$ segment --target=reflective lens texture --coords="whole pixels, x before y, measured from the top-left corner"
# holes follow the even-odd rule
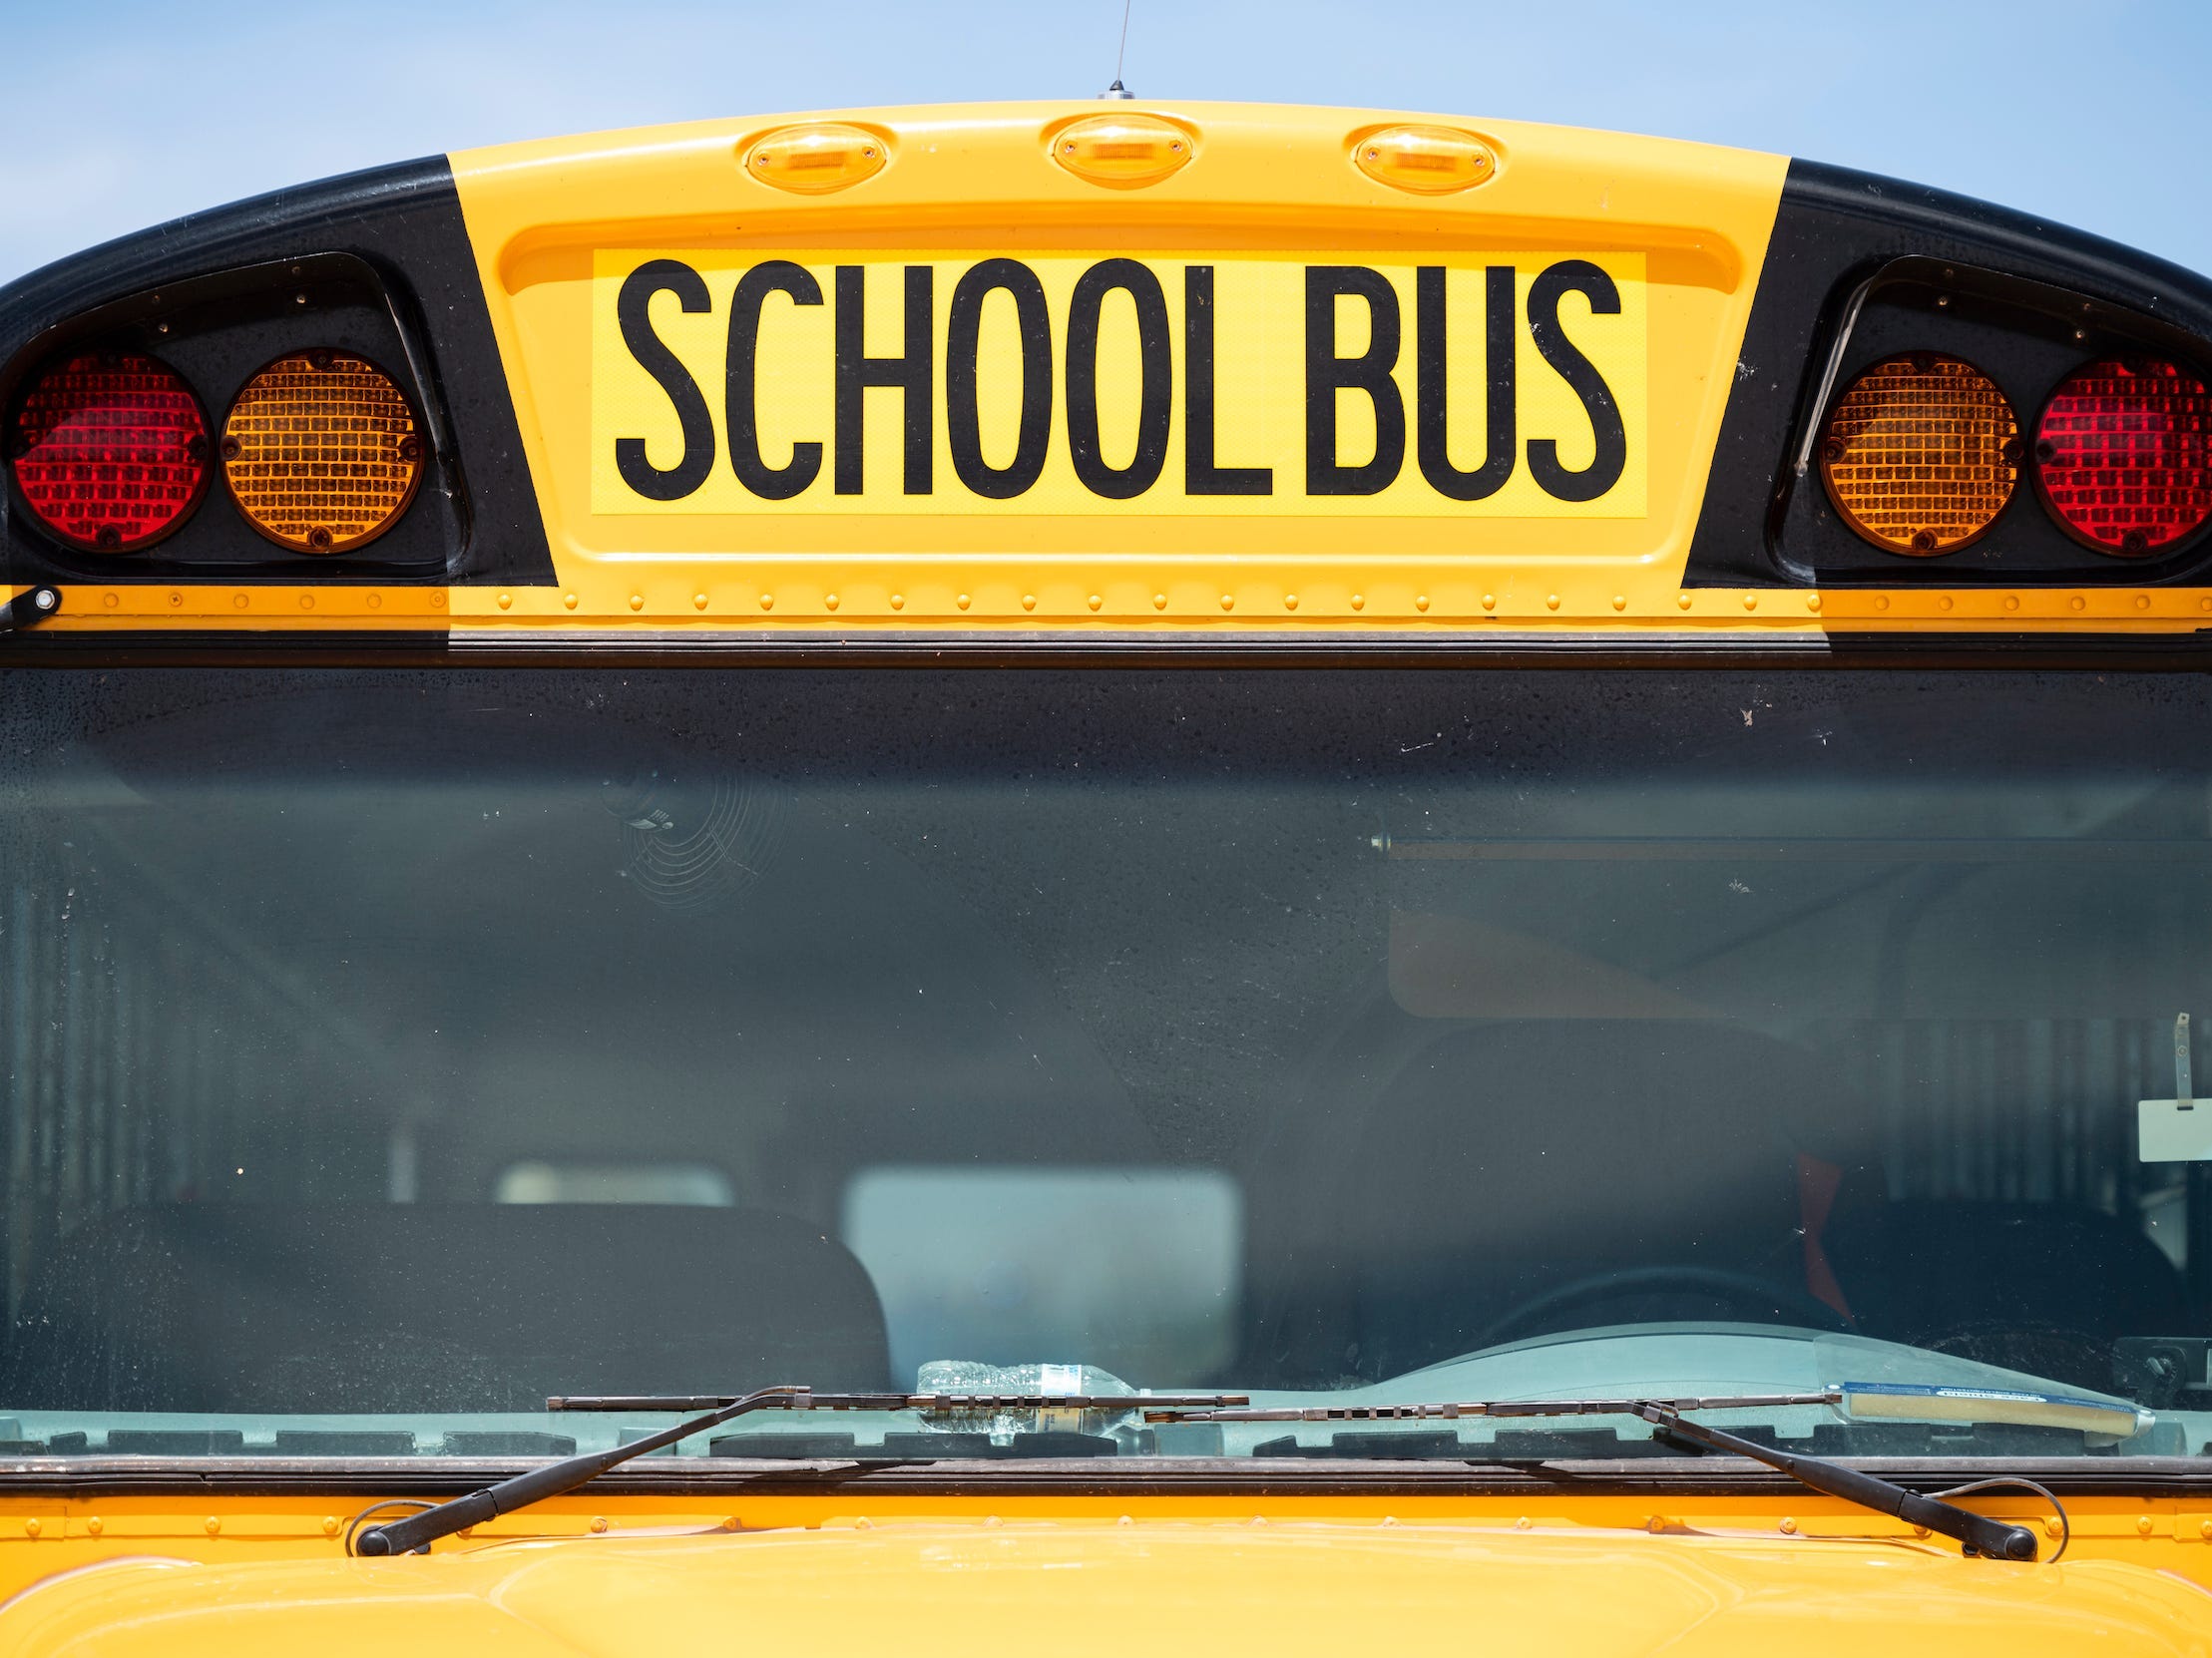
[[[2201,380],[2170,362],[2104,360],[2086,366],[2061,383],[2045,406],[2036,431],[2035,458],[2038,489],[2054,518],[2076,539],[2101,552],[2122,557],[2149,556],[2194,533],[2212,516],[2212,397]]]
[[[1864,371],[1835,406],[1821,448],[1822,474],[1836,509],[1864,538],[1892,552],[1913,556],[1942,555],[1978,540],[2008,502],[2019,478],[2018,424],[2000,390],[1979,370],[1957,358],[1917,353],[1885,360]]]
[[[422,446],[413,411],[397,385],[373,364],[342,352],[319,350],[285,356],[262,370],[241,390],[224,423],[221,445],[224,477],[242,514],[265,537],[294,551],[317,554],[342,552],[365,545],[389,529],[408,505],[420,479]]]
[[[74,547],[101,552],[130,552],[154,544],[181,525],[196,507],[208,478],[207,426],[196,399],[184,380],[154,358],[125,354],[86,354],[69,359],[37,379],[17,413],[12,451],[14,476],[24,501],[43,528]]]

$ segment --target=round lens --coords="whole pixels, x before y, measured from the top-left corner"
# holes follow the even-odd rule
[[[48,370],[34,382],[15,415],[12,468],[17,487],[30,512],[44,529],[72,547],[102,553],[130,553],[155,544],[186,522],[202,496],[209,474],[207,425],[195,396],[182,377],[151,357],[121,353],[78,355]]]
[[[1950,553],[1979,539],[2010,499],[2019,477],[2020,447],[2012,409],[1994,383],[1970,364],[1957,358],[1918,353],[1883,360],[1863,372],[1834,407],[1820,449],[1824,482],[1839,513],[1865,540],[1907,557]]]
[[[2074,538],[2100,552],[2120,557],[2149,557],[2194,534],[2212,515],[2212,397],[2202,381],[2172,362],[2107,360],[2090,364],[2067,378],[2052,394],[2036,427],[2036,485],[2053,518]]]
[[[225,418],[221,445],[224,478],[241,513],[264,537],[294,551],[312,554],[340,553],[366,545],[391,528],[405,511],[421,478],[423,445],[410,404],[393,380],[367,360],[340,351],[318,350],[290,354],[266,366],[241,390]]]

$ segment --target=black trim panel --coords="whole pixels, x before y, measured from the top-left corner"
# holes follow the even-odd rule
[[[1684,668],[1813,670],[1831,668],[2098,670],[2212,672],[2212,633],[1980,633],[1846,632],[1752,636],[1680,632],[1632,638],[1514,632],[1422,637],[1263,634],[1242,636],[1065,635],[979,636],[914,632],[685,634],[654,631],[545,634],[425,630],[362,632],[177,630],[157,632],[37,630],[0,635],[0,668],[418,666],[546,668],[1023,667],[1215,670],[1226,668]]]
[[[631,1464],[588,1485],[588,1493],[635,1496],[807,1496],[845,1490],[950,1498],[1218,1495],[1225,1497],[1548,1494],[1564,1497],[1616,1495],[1761,1497],[1802,1494],[1805,1487],[1782,1473],[1720,1457],[1541,1462],[1428,1461],[1320,1467],[1310,1460],[1237,1458],[1148,1459],[1145,1471],[1116,1472],[1097,1458],[910,1463],[845,1459],[700,1468]],[[114,1495],[455,1495],[518,1472],[535,1463],[457,1459],[299,1459],[198,1457],[188,1458],[26,1458],[0,1473],[0,1494]],[[2212,1465],[2202,1457],[1850,1459],[1850,1464],[1923,1491],[1998,1474],[2024,1475],[2069,1495],[2198,1496],[2212,1489]]]
[[[457,567],[441,578],[455,585],[554,586],[557,580],[508,385],[450,167],[444,157],[433,157],[278,192],[185,218],[60,260],[0,290],[0,407],[13,407],[12,386],[78,318],[99,308],[232,270],[340,253],[362,261],[401,299],[405,321],[420,327],[426,393],[450,420],[454,481],[465,480],[468,500],[455,503],[470,530]],[[8,491],[0,491],[0,558],[11,581],[41,580],[57,560],[48,538],[9,518]],[[219,484],[203,504],[200,515],[228,510]],[[132,581],[133,556],[114,558],[113,580]],[[106,581],[106,574],[85,575],[74,560],[62,579]],[[326,569],[316,580],[345,579]]]
[[[1893,261],[1914,257],[1989,270],[2080,296],[2094,308],[2082,357],[2128,334],[2163,341],[2178,333],[2199,342],[2196,359],[2211,358],[2212,280],[2116,243],[1971,198],[1840,168],[1793,160],[1787,175],[1684,576],[1684,587],[1772,588],[1830,583],[1778,549],[1800,423],[1820,416],[1812,397],[1853,292]],[[1876,555],[1836,585],[1945,586],[1999,580],[2008,585],[2146,585],[2203,580],[2210,544],[2201,535],[2177,557],[2137,563],[2080,550],[2070,568],[2002,568],[2003,538],[1994,532],[1984,543],[1988,564],[1971,564],[1974,550],[1928,562]],[[1827,505],[1817,476],[1794,488],[1798,510]],[[2025,479],[2005,517],[2040,515]],[[1793,554],[1806,543],[1795,524],[1789,527]],[[1930,334],[1925,349],[1944,349],[1944,340]]]

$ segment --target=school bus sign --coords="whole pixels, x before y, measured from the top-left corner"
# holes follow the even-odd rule
[[[1495,253],[1423,258],[1231,253],[769,256],[738,250],[619,250],[594,256],[591,500],[595,513],[1298,516],[1640,519],[1646,511],[1646,310],[1643,254]]]

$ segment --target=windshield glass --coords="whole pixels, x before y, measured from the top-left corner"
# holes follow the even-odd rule
[[[728,1394],[763,1385],[1027,1392],[1217,1388],[1312,1403],[1854,1390],[1850,1405],[1743,1413],[1739,1425],[1818,1451],[1922,1455],[2203,1454],[2212,1427],[2212,1109],[2176,1105],[2176,1016],[2212,1010],[2212,701],[2198,677],[1911,672],[531,670],[23,670],[7,675],[0,786],[7,1306],[0,1441],[45,1453],[517,1454],[613,1444],[672,1418],[547,1414],[547,1394]],[[730,1455],[1625,1455],[1666,1451],[1638,1421],[1144,1426],[1138,1413],[994,1419],[750,1417],[684,1451]]]

